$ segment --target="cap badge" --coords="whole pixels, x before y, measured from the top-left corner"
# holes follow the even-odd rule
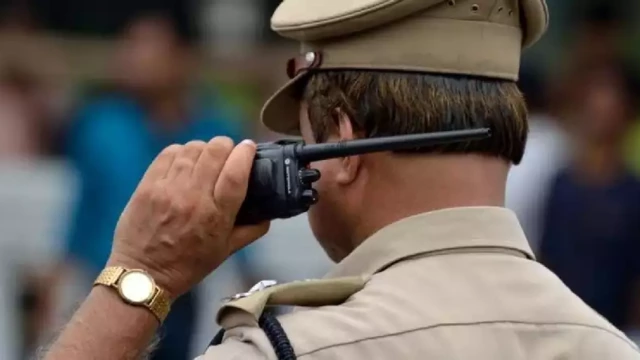
[[[301,55],[290,59],[287,64],[287,74],[290,79],[294,78],[302,72],[311,69],[315,68],[319,68],[322,62],[322,57],[321,53],[317,52],[307,52]]]

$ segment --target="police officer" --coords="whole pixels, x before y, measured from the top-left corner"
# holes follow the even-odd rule
[[[577,298],[557,277],[536,261],[514,214],[503,207],[505,183],[510,165],[521,161],[527,136],[526,104],[516,85],[522,48],[532,45],[546,29],[549,15],[544,0],[285,0],[273,16],[272,27],[283,36],[302,42],[302,53],[288,64],[291,81],[266,104],[262,119],[270,129],[288,134],[301,134],[307,142],[328,142],[366,137],[482,127],[491,127],[494,136],[482,141],[336,159],[313,164],[324,175],[317,185],[321,200],[309,213],[312,230],[330,257],[338,263],[326,279],[279,285],[263,283],[251,292],[234,297],[221,308],[217,319],[224,332],[199,360],[299,358],[304,359],[640,359],[636,345]],[[47,359],[132,359],[140,356],[174,300],[218,266],[231,253],[264,234],[267,224],[233,229],[233,219],[245,195],[255,145],[245,142],[234,148],[228,139],[215,139],[207,144],[195,142],[167,149],[153,162],[117,226],[112,257],[91,294],[49,353]],[[265,316],[265,309],[279,305],[297,305],[297,310],[275,320]]]

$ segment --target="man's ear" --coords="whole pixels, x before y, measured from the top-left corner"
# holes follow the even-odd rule
[[[361,156],[350,156],[341,159],[341,168],[337,175],[337,179],[338,183],[345,185],[352,183],[357,177],[361,169]],[[337,110],[339,137],[339,141],[347,141],[356,139],[357,135],[354,130],[352,121],[348,115],[340,109]]]

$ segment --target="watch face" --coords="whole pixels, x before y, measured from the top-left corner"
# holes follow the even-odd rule
[[[124,274],[121,278],[118,287],[121,295],[128,301],[135,304],[141,304],[150,300],[153,295],[155,286],[153,281],[150,276],[143,272],[135,269]]]

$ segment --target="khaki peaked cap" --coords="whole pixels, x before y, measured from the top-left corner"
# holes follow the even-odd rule
[[[262,121],[270,130],[291,135],[299,135],[299,102],[294,93],[296,85],[311,72],[334,69],[384,70],[467,75],[517,81],[522,49],[533,45],[547,29],[549,16],[545,0],[284,0],[273,15],[271,22],[272,29],[282,36],[301,42],[301,55],[288,61],[287,71],[291,80],[267,101],[262,111]]]

